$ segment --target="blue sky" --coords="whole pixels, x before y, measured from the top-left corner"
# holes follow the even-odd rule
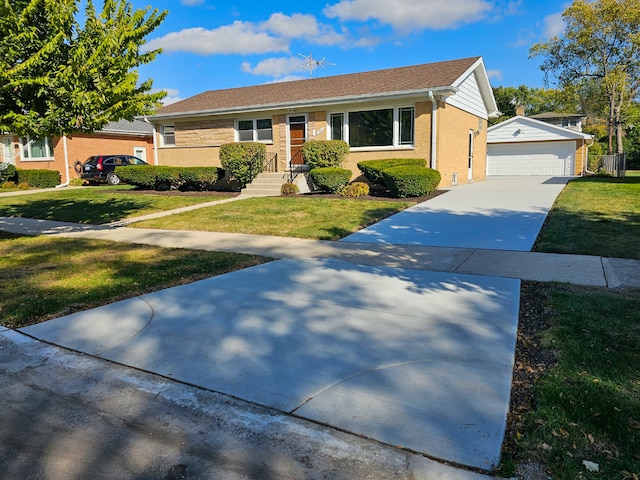
[[[141,79],[153,78],[155,89],[167,90],[167,104],[208,90],[228,88],[310,77],[310,71],[301,67],[306,61],[301,55],[312,55],[316,60],[325,59],[326,67],[313,69],[313,76],[327,76],[477,56],[483,57],[492,85],[543,87],[543,77],[537,59],[528,59],[529,46],[562,32],[561,12],[568,6],[567,2],[532,0],[334,0],[296,2],[279,0],[229,0],[225,1],[203,0],[130,0],[135,8],[144,8],[148,5],[169,12],[163,24],[148,37],[148,48],[163,48],[164,52],[151,64],[139,68]]]

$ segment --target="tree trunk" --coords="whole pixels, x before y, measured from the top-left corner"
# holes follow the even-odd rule
[[[624,94],[621,90],[618,95],[618,101],[615,110],[615,125],[617,145],[616,153],[620,154],[624,153],[623,138],[623,128],[622,115],[621,115],[624,98]]]
[[[608,127],[608,154],[611,155],[613,154],[613,139],[614,129],[615,107],[615,86],[612,86],[609,95],[609,104]]]

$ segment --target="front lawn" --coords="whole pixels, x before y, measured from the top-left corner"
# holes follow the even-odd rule
[[[520,317],[519,338],[513,391],[519,391],[519,402],[513,399],[506,445],[513,445],[514,452],[507,449],[503,465],[522,462],[545,465],[546,475],[557,480],[592,479],[639,479],[640,470],[640,290],[617,290],[555,285],[546,285],[536,290],[534,295],[526,294],[533,286],[525,284],[521,298],[527,301],[529,310],[539,300],[538,312]],[[533,335],[523,334],[544,317],[549,317],[548,324]],[[522,390],[529,390],[532,395],[529,399]]]
[[[380,201],[371,201],[331,198],[306,198],[302,196],[291,197],[271,197],[253,198],[195,210],[153,220],[148,220],[133,224],[132,227],[183,230],[193,230],[293,237],[329,240],[336,240],[411,206],[416,202]]]
[[[126,193],[127,188],[132,191],[132,187],[115,186],[100,186],[96,187],[87,187],[0,197],[0,216],[9,217],[20,217],[62,221],[87,224],[103,224],[138,216],[226,198],[225,196],[214,196],[158,195],[153,192],[145,193],[137,192]]]
[[[564,253],[640,259],[640,177],[630,176],[625,178],[589,177],[572,180],[560,195],[551,211],[534,247],[535,251],[541,252]]]
[[[0,231],[0,325],[16,328],[124,299],[262,263],[269,260],[263,257],[233,253],[220,253],[181,249],[172,249],[94,240],[54,238],[45,236],[33,237],[24,237]]]

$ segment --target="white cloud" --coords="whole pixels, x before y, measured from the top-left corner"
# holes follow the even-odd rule
[[[274,13],[267,21],[256,23],[237,21],[232,24],[223,26],[213,29],[207,29],[200,27],[186,29],[176,32],[169,33],[162,37],[149,41],[146,46],[147,50],[162,48],[166,52],[182,51],[204,55],[225,54],[262,54],[272,52],[284,52],[289,50],[291,39],[303,38],[310,43],[321,45],[334,45],[345,41],[345,35],[336,32],[332,27],[318,23],[316,18],[312,15],[296,13],[290,16],[280,13]]]
[[[166,88],[164,89],[152,89],[151,92],[154,93],[161,91],[165,91],[167,95],[162,99],[161,103],[165,106],[175,103],[184,99],[179,95],[179,91],[176,89]]]
[[[330,18],[338,18],[343,21],[353,20],[358,21],[376,20],[383,24],[389,24],[397,31],[404,33],[422,29],[442,29],[451,28],[463,23],[468,23],[484,18],[493,7],[489,1],[481,0],[424,0],[420,1],[412,0],[342,0],[338,3],[324,8],[324,13]]]
[[[263,75],[277,78],[282,77],[294,71],[298,70],[300,65],[303,63],[303,59],[296,57],[281,57],[277,58],[269,58],[261,61],[253,67],[249,62],[242,62],[242,68],[243,72],[250,73],[256,75]]]
[[[498,70],[488,70],[487,73],[489,79],[501,80],[503,79],[503,75],[502,71]]]
[[[301,80],[308,78],[309,77],[298,75],[288,75],[286,76],[272,81],[266,82],[266,84],[270,84],[286,82]]]
[[[200,5],[204,3],[204,0],[181,0],[181,2],[180,3],[186,6],[195,6]]]
[[[562,12],[549,15],[544,18],[543,23],[544,28],[543,33],[545,39],[549,39],[555,36],[559,36],[563,33],[565,29],[565,25],[564,21],[562,17]]]
[[[147,51],[162,47],[165,52],[182,51],[204,55],[225,54],[261,54],[271,52],[287,51],[289,44],[287,39],[274,37],[263,31],[256,30],[255,25],[245,22],[237,21],[232,24],[209,30],[199,27],[186,29],[168,34],[162,37],[149,41],[146,45]]]

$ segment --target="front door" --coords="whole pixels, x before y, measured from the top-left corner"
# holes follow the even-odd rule
[[[305,115],[299,115],[295,116],[290,116],[288,120],[289,136],[289,158],[291,167],[304,165],[304,160],[302,154],[302,145],[307,141],[307,124]]]
[[[11,164],[16,164],[13,156],[12,141],[12,136],[1,136],[0,153],[0,162],[10,163]]]

